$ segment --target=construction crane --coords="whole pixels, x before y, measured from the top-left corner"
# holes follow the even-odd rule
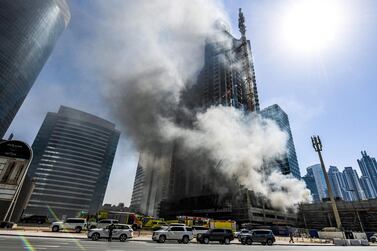
[[[246,36],[246,30],[245,19],[241,8],[239,8],[239,30],[241,33],[241,40],[242,60],[244,61],[243,66],[243,71],[246,75],[245,80],[246,84],[245,88],[246,90],[246,94],[247,110],[251,111],[251,112],[260,110],[255,77],[254,67],[251,63],[251,51],[249,50],[248,43]]]

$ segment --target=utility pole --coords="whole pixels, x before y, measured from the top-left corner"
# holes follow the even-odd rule
[[[333,194],[329,179],[321,153],[322,151],[322,144],[319,136],[314,136],[312,137],[311,138],[313,147],[318,154],[319,156],[321,166],[324,174],[327,187],[328,193],[332,207],[338,229],[342,231],[342,227],[340,218],[336,203]]]

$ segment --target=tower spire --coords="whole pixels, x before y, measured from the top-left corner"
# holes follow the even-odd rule
[[[259,101],[256,83],[254,66],[252,60],[252,55],[251,50],[249,47],[249,43],[246,37],[246,31],[245,18],[241,8],[239,8],[239,30],[241,34],[241,38],[243,54],[245,62],[244,63],[244,71],[246,75],[246,89],[247,109],[250,111],[260,111],[259,105]]]
[[[239,8],[239,25],[238,23],[239,30],[242,36],[245,36],[246,32],[245,19],[241,8]]]

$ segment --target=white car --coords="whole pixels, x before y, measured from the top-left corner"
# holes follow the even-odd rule
[[[202,234],[207,233],[209,229],[208,227],[200,226],[193,226],[192,229],[194,238],[195,236],[196,238]]]
[[[114,228],[112,234],[112,238],[114,239],[118,239],[122,242],[124,242],[128,239],[133,238],[133,233],[132,226],[125,224],[114,224]],[[106,240],[109,236],[109,226],[108,226],[104,228],[100,228],[90,229],[88,232],[87,237],[92,240],[96,241],[102,238],[106,238]]]
[[[156,231],[153,232],[152,240],[160,243],[164,243],[167,240],[175,240],[181,243],[187,244],[188,243],[193,239],[193,233],[192,229],[186,226],[170,226],[169,228]]]
[[[377,242],[377,233],[376,233],[370,237],[370,242],[375,243]]]
[[[101,220],[97,222],[93,222],[89,224],[89,229],[100,228],[104,228],[111,224],[118,224],[119,222],[118,220],[114,219],[104,219],[102,220]]]
[[[77,233],[79,233],[84,229],[86,229],[87,225],[86,220],[81,218],[69,218],[64,221],[58,222],[53,222],[51,226],[51,228],[53,232],[57,232],[61,230],[73,230]]]
[[[250,230],[246,229],[241,229],[240,231],[236,232],[235,231],[234,237],[239,239],[240,241],[241,236],[245,234],[249,234],[250,232]]]

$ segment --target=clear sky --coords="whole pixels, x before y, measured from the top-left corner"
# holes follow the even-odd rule
[[[372,156],[377,156],[377,105],[377,66],[377,1],[369,0],[317,0],[318,6],[302,5],[300,0],[224,0],[223,5],[231,20],[234,36],[239,37],[237,25],[238,8],[242,6],[246,18],[247,32],[252,47],[259,93],[262,108],[277,103],[288,113],[302,176],[306,173],[305,168],[318,162],[318,158],[312,148],[310,140],[310,135],[317,134],[321,136],[324,147],[324,157],[326,165],[337,165],[341,170],[346,166],[358,168],[356,159],[361,157],[360,151],[365,150]],[[89,66],[84,68],[80,57],[88,43],[88,38],[97,30],[91,23],[92,18],[101,18],[89,1],[73,0],[68,3],[71,9],[72,19],[67,29],[63,34],[8,131],[14,133],[16,138],[32,143],[47,112],[57,112],[59,105],[67,105],[105,118],[116,123],[118,122],[111,114],[101,94],[101,89],[106,83],[100,82]],[[104,202],[114,203],[125,202],[128,206],[131,196],[138,156],[124,133],[121,137]]]

